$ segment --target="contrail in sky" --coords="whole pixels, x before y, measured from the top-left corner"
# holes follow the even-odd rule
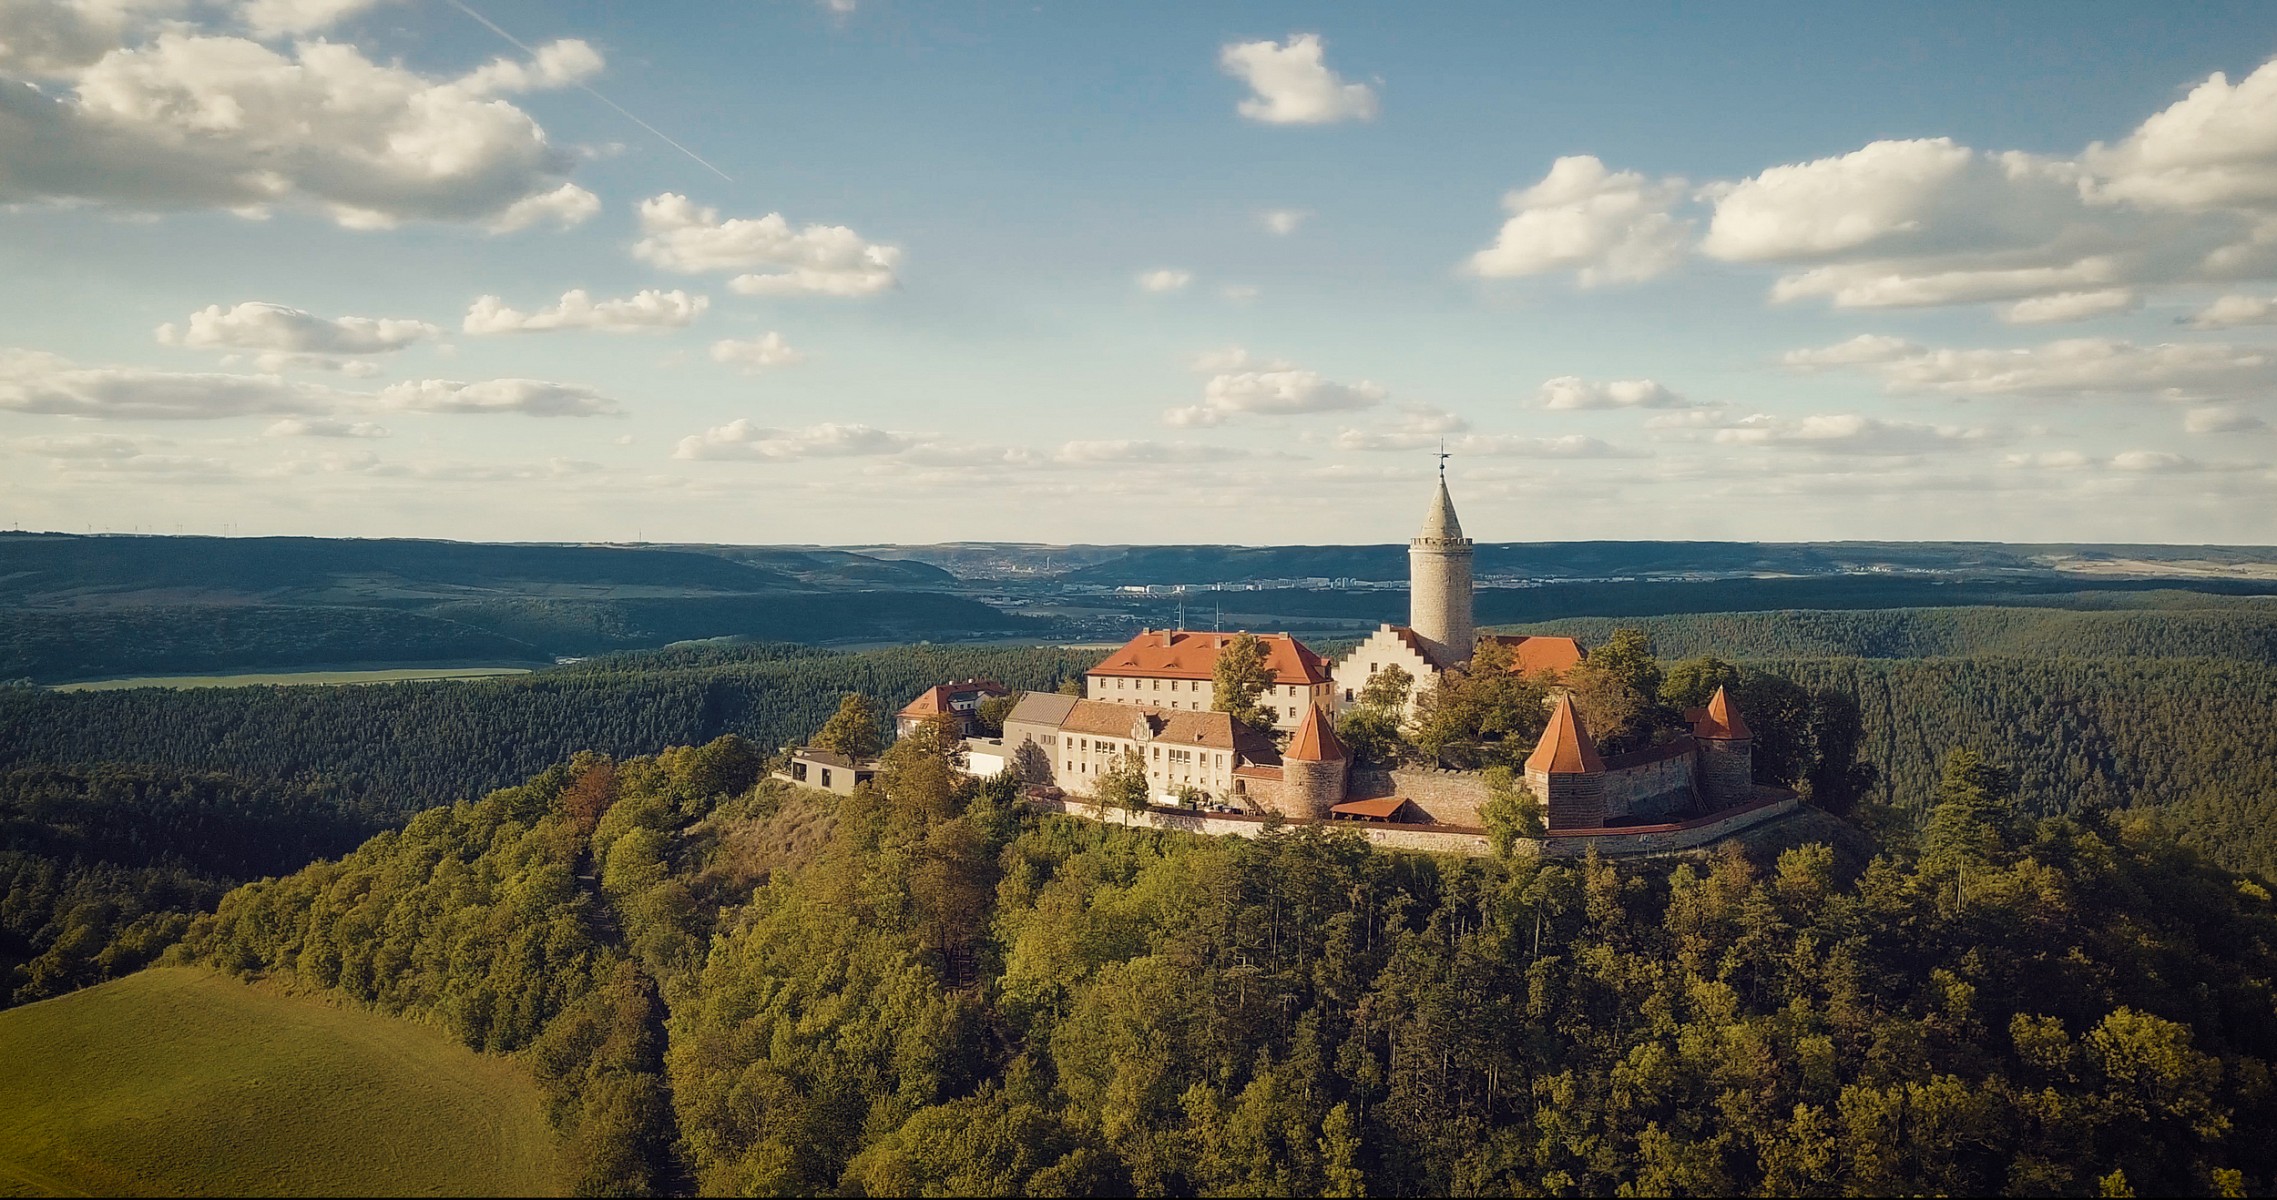
[[[732,177],[696,153],[588,85],[579,82],[577,86],[621,115],[728,182],[733,183]],[[537,51],[460,0],[445,0],[451,5],[526,53],[535,56]]]

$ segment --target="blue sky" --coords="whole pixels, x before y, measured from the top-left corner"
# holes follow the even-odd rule
[[[2269,542],[2277,490],[2277,32],[2268,6],[1438,6],[926,6],[774,0],[710,6],[476,3],[519,47],[451,3],[403,0],[0,0],[0,340],[0,521],[35,528],[591,540],[1349,542],[1403,538],[1420,512],[1440,437],[1469,530],[1491,540],[1683,537]]]

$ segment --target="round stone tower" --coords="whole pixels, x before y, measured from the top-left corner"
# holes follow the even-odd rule
[[[1318,706],[1310,706],[1282,756],[1283,784],[1283,812],[1294,818],[1319,820],[1327,819],[1333,806],[1345,800],[1350,757]]]
[[[1429,644],[1441,667],[1458,665],[1471,659],[1476,638],[1473,611],[1473,541],[1463,535],[1442,474],[1434,500],[1420,532],[1410,543],[1411,585],[1411,613],[1409,625],[1417,636]]]

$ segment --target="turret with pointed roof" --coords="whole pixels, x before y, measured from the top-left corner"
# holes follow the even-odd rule
[[[1410,543],[1411,587],[1411,629],[1426,643],[1436,664],[1445,669],[1470,660],[1476,637],[1473,610],[1473,541],[1463,535],[1442,470],[1436,492],[1419,533]]]
[[[1569,696],[1561,693],[1557,698],[1544,732],[1525,765],[1528,774],[1602,774],[1606,768],[1601,756],[1587,732]]]
[[[1349,756],[1318,706],[1309,706],[1283,755],[1284,762],[1291,760],[1340,762]]]
[[[1737,706],[1720,686],[1704,708],[1686,712],[1693,722],[1693,735],[1700,747],[1699,774],[1702,791],[1711,808],[1723,808],[1745,803],[1754,798],[1751,732]]]

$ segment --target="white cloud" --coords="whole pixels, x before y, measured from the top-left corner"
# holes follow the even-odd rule
[[[1374,90],[1366,84],[1346,83],[1324,64],[1323,44],[1317,34],[1296,34],[1286,44],[1264,41],[1229,44],[1220,49],[1220,68],[1246,84],[1254,94],[1236,106],[1241,116],[1267,124],[1326,124],[1352,119],[1372,120],[1380,110]]]
[[[2032,468],[2052,470],[2077,470],[2093,465],[2094,460],[2084,453],[2076,450],[2015,454],[2005,455],[2001,461],[2001,466],[2013,468]]]
[[[509,72],[491,67],[454,81],[370,61],[354,45],[307,39],[280,52],[246,38],[203,36],[167,28],[140,45],[117,45],[83,64],[44,50],[39,57],[53,82],[37,88],[0,80],[0,203],[89,201],[145,211],[218,208],[258,215],[276,206],[314,210],[349,228],[384,228],[408,219],[511,225],[531,221],[542,211],[561,219],[578,216],[580,191],[563,191],[574,157],[551,144],[530,115],[491,94]],[[583,44],[556,43],[540,49],[531,65],[510,64],[528,86],[557,86],[600,59]]]
[[[1237,284],[1228,284],[1221,289],[1221,294],[1225,299],[1237,303],[1246,303],[1257,298],[1261,289],[1255,285]]]
[[[712,344],[709,357],[716,363],[735,365],[750,374],[776,367],[794,365],[805,361],[805,355],[789,345],[779,332],[770,331],[757,338],[745,340],[723,339]]]
[[[2140,296],[2129,288],[2112,288],[2081,292],[2066,292],[2028,298],[2009,306],[2002,314],[2002,320],[2011,324],[2061,323],[2135,311],[2141,304]]]
[[[1296,209],[1271,209],[1261,214],[1261,221],[1267,230],[1277,236],[1286,236],[1294,233],[1311,214],[1307,211]]]
[[[2079,338],[2017,348],[1931,349],[1885,339],[1868,345],[1857,339],[1819,350],[1792,352],[1785,357],[1788,364],[1806,368],[1847,364],[1880,375],[1893,392],[1921,392],[1959,396],[2016,395],[2145,394],[2268,383],[2277,363],[2266,350],[2225,345],[2164,343],[2147,346],[2110,338]]]
[[[426,380],[390,385],[377,395],[381,403],[390,408],[418,412],[462,414],[516,413],[538,417],[583,417],[621,414],[619,404],[587,387],[523,378],[503,378],[469,383],[449,380]]]
[[[352,317],[326,318],[282,305],[249,300],[226,309],[214,304],[191,314],[182,328],[170,323],[157,327],[156,340],[168,346],[273,352],[291,355],[360,355],[393,352],[441,332],[434,324],[414,319]]]
[[[600,212],[600,201],[594,194],[574,184],[564,183],[552,192],[533,194],[515,202],[486,223],[485,227],[493,233],[511,233],[548,221],[558,228],[566,229],[578,225]]]
[[[1576,376],[1561,376],[1544,381],[1537,394],[1537,403],[1544,408],[1554,410],[1669,409],[1693,407],[1693,403],[1654,380],[1647,379],[1600,381],[1589,381]]]
[[[2277,62],[2266,63],[2233,86],[2222,72],[2213,73],[2181,100],[2145,120],[2132,134],[2114,145],[2092,144],[2082,158],[2096,172],[2095,196],[2147,207],[2195,211],[2215,208],[2277,205]]]
[[[110,0],[0,0],[0,68],[39,75],[60,75],[98,60],[120,44],[131,28],[157,13],[137,9],[161,10],[175,6],[161,3],[142,6]]]
[[[390,437],[390,431],[383,426],[370,422],[351,422],[325,418],[287,418],[271,425],[262,432],[266,438],[337,438],[376,439]]]
[[[238,8],[238,15],[257,36],[268,39],[305,34],[328,28],[349,17],[387,0],[245,0]]]
[[[1921,237],[1935,217],[1952,209],[1951,194],[1978,161],[1972,151],[1945,138],[1878,142],[1845,155],[1771,168],[1751,178],[1717,189],[1714,216],[1700,249],[1709,256],[1730,261],[1782,261],[1823,257],[1897,239]]]
[[[2184,423],[2185,432],[2196,435],[2247,433],[2260,432],[2270,428],[2267,422],[2235,406],[2225,405],[2194,407],[2186,413]]]
[[[1250,457],[1246,452],[1236,449],[1185,443],[1170,443],[1146,440],[1081,440],[1064,443],[1053,455],[1054,461],[1073,465],[1130,463],[1167,465],[1191,462],[1207,462]]]
[[[1264,370],[1228,370],[1206,380],[1202,403],[1169,410],[1165,419],[1174,426],[1214,426],[1238,415],[1283,416],[1367,409],[1381,403],[1389,393],[1373,382],[1346,384],[1327,379],[1314,371],[1283,366]]]
[[[1666,272],[1683,260],[1692,223],[1676,219],[1670,211],[1686,189],[1681,179],[1653,181],[1634,171],[1610,172],[1598,158],[1584,155],[1558,158],[1542,182],[1505,196],[1504,206],[1510,214],[1491,246],[1474,254],[1467,265],[1474,274],[1493,279],[1571,270],[1583,286],[1648,279]]]
[[[92,434],[88,435],[39,436],[18,439],[13,445],[21,453],[57,459],[122,459],[134,457],[141,453],[140,445],[131,439],[113,435]]]
[[[1143,272],[1137,276],[1137,285],[1147,292],[1160,294],[1184,290],[1194,279],[1192,271],[1173,268],[1163,268]]]
[[[1805,370],[1884,363],[1922,353],[1922,347],[1900,338],[1884,335],[1862,334],[1840,343],[1822,348],[1793,350],[1783,355],[1782,360],[1790,369]]]
[[[876,294],[894,287],[901,253],[898,247],[869,243],[847,227],[813,225],[794,231],[780,212],[753,219],[721,219],[717,209],[697,206],[685,196],[667,192],[639,204],[642,237],[634,246],[635,257],[653,265],[683,273],[738,272],[728,285],[738,293],[769,296],[814,295],[857,297]]]
[[[602,56],[587,43],[577,39],[563,39],[541,46],[529,62],[500,57],[460,79],[459,86],[475,94],[496,95],[556,89],[578,85],[598,75],[605,66]]]
[[[1798,420],[1758,413],[1733,422],[1714,433],[1714,440],[1722,444],[1792,448],[1824,453],[1876,456],[1914,455],[1945,449],[1959,443],[1982,442],[1995,436],[1988,430],[1885,420],[1857,414],[1811,414]]]
[[[2238,294],[2221,296],[2188,319],[2188,324],[2200,328],[2223,328],[2247,325],[2277,324],[2277,299]]]
[[[1623,458],[1636,456],[1598,438],[1582,435],[1543,437],[1506,434],[1467,433],[1452,437],[1414,429],[1371,431],[1348,428],[1340,431],[1332,443],[1341,450],[1371,452],[1410,452],[1436,449],[1443,443],[1450,454],[1466,457],[1572,458]]]
[[[821,423],[797,430],[760,427],[743,418],[681,439],[673,457],[685,460],[732,460],[787,461],[811,458],[877,456],[895,454],[916,444],[911,437],[861,424]]]
[[[668,292],[648,288],[631,297],[595,302],[583,288],[566,291],[555,306],[527,313],[506,306],[498,295],[482,295],[472,304],[461,325],[464,333],[479,335],[571,329],[591,329],[612,332],[654,331],[685,327],[708,308],[709,298],[676,290]]]
[[[2198,463],[2182,455],[2170,452],[2137,450],[2118,453],[2111,461],[2111,466],[2118,470],[2138,472],[2170,472],[2194,470],[2200,467]]]
[[[215,373],[180,373],[128,367],[81,367],[55,355],[37,351],[0,350],[0,410],[106,419],[202,420],[252,415],[324,412],[353,397],[325,388],[287,382],[276,377]]]

